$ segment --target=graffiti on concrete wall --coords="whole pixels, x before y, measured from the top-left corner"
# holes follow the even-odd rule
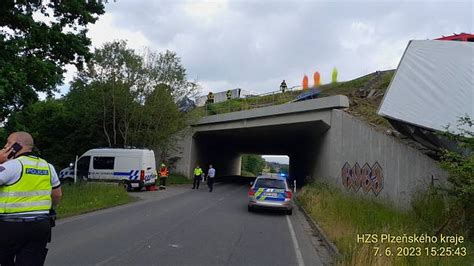
[[[356,192],[362,189],[366,193],[372,191],[376,197],[383,188],[383,184],[384,180],[383,175],[383,171],[381,167],[377,161],[371,167],[367,162],[361,167],[357,162],[352,166],[347,162],[343,165],[341,173],[342,181],[344,186],[349,190],[353,190]]]

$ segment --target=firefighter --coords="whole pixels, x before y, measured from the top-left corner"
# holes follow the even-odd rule
[[[227,100],[231,100],[232,96],[232,91],[230,90],[229,89],[226,93]]]
[[[282,93],[286,93],[285,92],[287,89],[287,85],[284,79],[281,83],[280,87],[280,91],[281,89]]]
[[[159,185],[160,190],[166,189],[166,180],[169,175],[169,173],[168,169],[165,164],[161,164],[161,169],[160,167],[159,173],[160,187]]]
[[[214,94],[211,92],[209,92],[207,96],[207,103],[209,104],[213,104],[214,102]]]

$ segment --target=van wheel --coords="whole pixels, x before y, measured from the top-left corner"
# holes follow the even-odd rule
[[[250,206],[248,206],[248,212],[253,212],[253,208]]]
[[[287,215],[292,215],[292,209],[288,210],[286,212]]]
[[[127,192],[131,191],[131,187],[130,186],[127,182],[123,181],[122,181],[118,183],[119,186],[124,188]]]

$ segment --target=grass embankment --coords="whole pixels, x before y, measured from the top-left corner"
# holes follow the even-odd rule
[[[62,202],[60,204],[57,209],[58,218],[64,218],[70,216],[107,208],[128,203],[134,200],[124,189],[116,184],[92,183],[86,183],[84,184],[81,183],[77,184],[66,184],[62,186],[63,196]]]
[[[357,234],[374,234],[380,242],[381,234],[390,234],[394,236],[408,236],[426,234],[430,236],[436,235],[437,231],[441,228],[447,214],[444,210],[444,203],[440,197],[425,195],[414,201],[413,210],[407,211],[401,211],[386,204],[344,193],[326,184],[317,183],[305,186],[298,196],[298,200],[313,219],[317,221],[325,232],[343,255],[337,263],[341,265],[472,265],[473,260],[474,242],[465,242],[457,245],[451,244],[440,244],[438,234],[438,243],[432,244],[411,243],[407,244],[391,244],[381,243],[371,244],[357,243]],[[457,256],[463,254],[462,249],[455,255],[456,249],[463,247],[466,251],[466,256]],[[441,232],[446,235],[454,235],[454,232]],[[378,246],[378,255],[374,255]],[[432,256],[431,252],[435,253],[439,256]],[[444,247],[451,247],[449,252]],[[456,233],[466,236],[463,232]],[[448,252],[453,257],[447,257]],[[435,250],[431,250],[432,246]]]
[[[387,128],[391,128],[389,122],[385,119],[377,114],[380,104],[394,74],[394,71],[386,71],[379,74],[372,74],[365,76],[346,82],[341,82],[332,84],[322,85],[320,88],[321,92],[320,97],[325,97],[335,95],[347,95],[350,101],[350,107],[348,112],[355,116],[360,118],[365,121],[379,127]],[[372,94],[368,94],[371,92],[372,90]]]
[[[318,88],[321,92],[319,98],[337,95],[345,95],[349,97],[350,101],[350,107],[348,112],[375,126],[385,128],[392,128],[387,120],[382,117],[378,116],[377,111],[386,90],[394,74],[394,71],[384,71],[386,72],[374,73],[349,81],[333,83],[322,85]],[[203,116],[227,113],[286,103],[292,101],[304,91],[301,90],[296,90],[283,93],[278,93],[267,95],[258,96],[240,99],[234,99],[227,101],[213,104],[198,108],[194,111]]]
[[[234,99],[201,107],[197,108],[195,112],[199,112],[203,116],[219,114],[246,110],[263,107],[281,104],[288,102],[292,100],[303,91],[299,90],[297,91],[290,91],[283,93],[277,93],[266,95],[252,97],[239,99]]]
[[[185,176],[174,174],[170,174],[166,181],[167,185],[173,185],[188,184],[192,184],[193,180],[191,179],[186,178]],[[159,185],[159,179],[157,178],[156,184]]]

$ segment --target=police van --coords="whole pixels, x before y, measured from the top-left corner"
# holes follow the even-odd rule
[[[136,189],[140,189],[147,186],[155,185],[157,173],[156,168],[155,156],[153,151],[146,149],[126,149],[104,148],[92,149],[84,153],[77,161],[77,180],[96,181],[102,181],[117,182],[129,190]],[[70,181],[74,180],[74,165],[60,171],[59,178],[63,181]]]

